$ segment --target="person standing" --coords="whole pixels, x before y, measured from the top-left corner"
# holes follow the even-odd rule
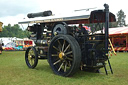
[[[0,43],[0,53],[1,55],[3,50],[2,47],[2,43]]]
[[[1,54],[3,50],[2,47],[2,43],[0,43],[0,54]],[[0,23],[0,32],[2,32],[2,27],[3,23],[1,21]]]

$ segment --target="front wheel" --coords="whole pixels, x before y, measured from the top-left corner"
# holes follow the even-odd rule
[[[51,42],[49,48],[48,57],[48,61],[54,73],[61,76],[70,76],[72,75],[79,69],[81,60],[81,52],[80,47],[77,41],[72,36],[68,35],[58,35],[54,37]]]
[[[38,61],[38,57],[37,52],[35,48],[36,47],[28,47],[25,54],[25,60],[28,67],[34,69],[37,65]]]

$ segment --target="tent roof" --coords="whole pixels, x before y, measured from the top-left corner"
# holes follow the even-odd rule
[[[109,28],[109,35],[119,35],[124,34],[128,34],[128,27],[119,27],[117,28]]]

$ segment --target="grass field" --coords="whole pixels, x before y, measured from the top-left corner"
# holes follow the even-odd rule
[[[0,55],[0,85],[128,85],[128,53],[117,53],[117,56],[112,56],[110,60],[113,68],[114,74],[105,75],[104,69],[101,69],[101,72],[103,73],[91,73],[82,71],[78,71],[74,76],[70,77],[64,77],[58,76],[54,74],[53,73],[50,67],[47,62],[47,60],[39,60],[39,62],[36,68],[34,69],[30,69],[26,66],[24,58],[24,51],[3,51],[3,53],[4,54]]]

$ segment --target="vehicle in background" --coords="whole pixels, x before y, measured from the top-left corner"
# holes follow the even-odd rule
[[[22,50],[22,48],[18,47],[16,47],[16,44],[14,42],[10,42],[6,44],[6,45],[2,47],[4,51],[5,50]]]
[[[33,44],[34,44],[32,40],[15,40],[16,46],[14,47],[19,47],[21,50],[25,50],[29,47],[33,46]]]

